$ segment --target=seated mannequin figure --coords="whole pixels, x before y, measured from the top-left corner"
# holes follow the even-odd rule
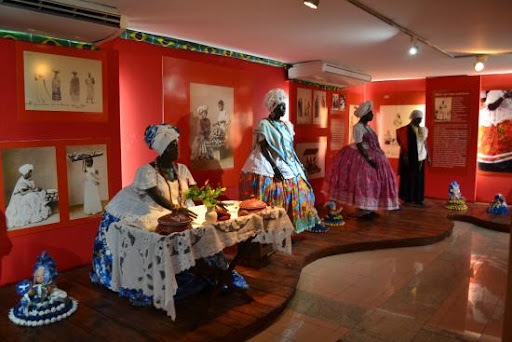
[[[158,223],[158,218],[172,212],[194,218],[198,215],[186,208],[195,205],[192,201],[185,199],[185,192],[196,183],[189,170],[185,165],[176,163],[179,154],[178,147],[179,129],[169,124],[149,125],[145,133],[145,141],[150,148],[156,151],[158,155],[154,161],[139,168],[132,184],[122,189],[110,202],[106,207],[97,235],[94,242],[91,281],[111,289],[112,257],[106,238],[109,227],[122,219],[129,220],[131,224],[152,231],[156,230]],[[175,297],[180,298],[202,290],[206,284],[203,279],[194,276],[193,272],[183,272],[176,275],[178,290]],[[118,294],[128,297],[133,305],[151,305],[151,300],[139,292],[121,288]],[[206,261],[226,270],[227,263],[223,254],[219,253]],[[233,278],[236,286],[247,288],[245,280],[235,272]],[[215,261],[222,259],[222,263]]]
[[[304,167],[299,160],[295,151],[293,142],[295,133],[292,124],[288,121],[281,120],[286,112],[286,103],[287,97],[283,89],[273,89],[265,95],[265,105],[270,113],[268,118],[261,120],[254,132],[255,136],[255,144],[243,168],[240,183],[240,195],[243,200],[254,196],[270,205],[282,207],[286,210],[295,228],[295,233],[300,233],[304,231],[319,232],[326,232],[327,228],[323,226],[315,208],[315,198],[312,188],[307,179]]]

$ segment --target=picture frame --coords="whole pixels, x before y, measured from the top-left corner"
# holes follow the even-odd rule
[[[312,141],[308,142],[304,141],[298,142],[296,145],[296,152],[299,159],[304,166],[306,170],[306,175],[308,179],[313,179],[324,178],[326,173],[327,136],[320,136],[316,141]]]
[[[88,222],[93,222],[99,224],[102,216],[99,214],[80,217],[71,217],[73,203],[70,200],[70,191],[69,186],[75,184],[68,177],[67,153],[71,151],[78,151],[80,146],[103,146],[106,159],[106,164],[101,172],[108,173],[108,185],[105,184],[108,190],[108,199],[104,198],[103,205],[112,198],[119,189],[110,176],[115,173],[116,166],[112,162],[112,152],[109,139],[99,138],[88,138],[86,139],[78,139],[39,141],[0,142],[0,206],[2,213],[0,217],[0,229],[4,229],[8,237],[27,235],[49,230],[67,228],[71,226]],[[58,208],[59,220],[54,222],[35,222],[27,227],[18,227],[14,229],[7,229],[7,217],[5,213],[14,189],[13,185],[20,176],[17,170],[24,163],[34,164],[34,178],[35,186],[44,189],[56,189],[58,196]],[[5,158],[5,151],[16,150],[24,150],[29,151],[35,149],[52,149],[55,157],[49,161],[50,165],[54,164],[52,172],[48,173],[40,163],[48,159],[43,153],[28,154],[24,153],[18,153],[18,158],[29,158],[18,163],[12,163],[13,158]],[[54,184],[41,184],[41,179],[45,181],[52,180]],[[39,175],[43,172],[47,172],[44,177],[36,179],[35,175]],[[9,169],[10,175],[5,171]],[[52,208],[52,214],[56,213]]]
[[[29,122],[106,122],[108,118],[108,104],[109,100],[106,91],[108,86],[107,77],[108,72],[107,57],[105,51],[93,51],[41,45],[34,45],[23,42],[16,42],[17,75],[18,81],[18,116],[20,121]]]

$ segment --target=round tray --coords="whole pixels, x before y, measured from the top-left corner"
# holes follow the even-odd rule
[[[172,214],[167,214],[159,218],[158,217],[158,221],[159,225],[170,227],[184,227],[189,225],[192,221],[191,219],[185,216],[181,215],[177,215],[170,213]]]

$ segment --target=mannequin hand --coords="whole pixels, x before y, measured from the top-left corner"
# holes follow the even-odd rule
[[[173,211],[176,212],[179,214],[185,215],[186,216],[192,219],[193,219],[197,218],[197,214],[188,209],[184,207],[179,207]]]
[[[432,161],[430,157],[428,157],[427,160],[428,165],[431,166],[432,166]]]
[[[375,160],[371,159],[369,159],[368,162],[374,169],[377,169],[377,162]]]

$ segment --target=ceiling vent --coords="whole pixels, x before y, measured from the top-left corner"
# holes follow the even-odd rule
[[[0,29],[18,31],[90,43],[98,44],[118,36],[124,30],[121,16],[115,7],[103,5],[92,1],[72,0],[68,1],[64,0],[0,0]]]
[[[330,86],[344,87],[360,85],[371,81],[371,76],[360,71],[350,68],[322,61],[316,61],[312,62],[308,62],[295,64],[288,70],[288,78],[317,83]]]

